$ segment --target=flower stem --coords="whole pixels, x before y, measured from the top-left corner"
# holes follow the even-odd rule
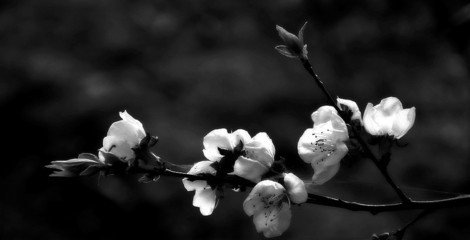
[[[313,68],[308,59],[306,58],[298,58],[301,60],[302,64],[307,71],[314,79],[317,85],[322,91],[325,95],[326,96],[329,103],[331,105],[339,112],[337,113],[341,113],[341,110],[337,103],[336,99],[332,97],[332,96],[326,88],[325,86],[313,69]]]
[[[435,200],[428,200],[420,201],[410,200],[405,202],[384,204],[371,204],[348,201],[336,198],[309,193],[308,198],[306,203],[334,207],[354,211],[365,211],[374,214],[385,212],[408,210],[417,210],[421,209],[426,210],[431,210],[443,208],[447,208],[466,205],[470,205],[470,195],[463,195],[450,198]],[[168,169],[166,168],[148,168],[138,165],[137,165],[132,173],[148,173],[162,176],[178,178],[186,178],[190,180],[203,180],[211,182],[215,182],[221,185],[228,184],[232,186],[237,186],[243,188],[252,188],[256,184],[252,182],[234,175],[227,175],[222,178],[212,175],[207,174],[203,175],[195,175]],[[406,225],[403,229],[407,228]]]
[[[387,166],[381,163],[375,156],[372,152],[367,143],[362,138],[354,128],[352,128],[353,133],[357,138],[361,146],[364,150],[367,157],[371,159],[380,171],[389,185],[393,188],[399,197],[403,202],[410,202],[411,200],[394,182],[390,176],[387,170]],[[344,122],[350,123],[349,119],[343,117],[342,110],[338,105],[336,99],[332,97],[332,96],[326,88],[323,82],[319,79],[318,75],[314,71],[312,66],[308,59],[304,58],[299,58],[307,72],[312,76],[316,83],[319,88],[320,88],[327,98],[330,105],[334,107],[338,112],[341,117],[346,121]]]
[[[309,194],[307,202],[308,203],[339,208],[345,209],[353,211],[365,211],[369,212],[373,214],[377,214],[382,212],[386,212],[408,210],[416,210],[420,209],[427,210],[433,210],[443,208],[447,208],[466,205],[470,205],[470,195],[463,195],[455,197],[444,199],[434,200],[416,201],[412,200],[409,202],[392,203],[388,204],[368,204],[355,202],[345,201],[340,199],[324,196],[313,194]]]

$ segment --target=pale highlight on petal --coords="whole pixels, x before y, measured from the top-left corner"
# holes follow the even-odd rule
[[[388,135],[398,139],[404,136],[414,124],[415,118],[415,107],[403,109],[402,104],[399,99],[393,97],[382,99],[378,105],[374,106],[370,103],[368,103],[363,117],[364,122],[364,126],[367,132],[375,136],[379,136]]]
[[[251,181],[256,183],[260,181],[261,180],[261,176],[266,173],[269,169],[267,166],[258,161],[248,158],[241,156],[243,157],[240,157],[235,161],[233,174]]]
[[[219,152],[218,148],[229,150],[232,150],[234,146],[233,147],[233,142],[232,138],[227,131],[227,129],[217,129],[212,131],[205,136],[203,140],[203,144],[204,148],[203,153],[206,158],[211,161],[218,161],[223,157]]]
[[[216,192],[208,185],[207,181],[201,180],[190,181],[186,178],[182,179],[182,181],[184,186],[187,191],[195,191],[195,194],[193,198],[193,206],[199,207],[201,214],[205,216],[211,215],[216,205],[217,199]],[[188,174],[192,174],[194,175],[206,173],[207,174],[216,175],[216,170],[210,165],[214,162],[208,161],[200,161],[193,165],[193,167],[189,170]]]
[[[284,183],[288,194],[291,201],[298,204],[306,202],[307,198],[308,198],[308,194],[305,187],[305,183],[299,178],[295,175],[291,173],[286,173],[288,174],[284,174]]]
[[[199,207],[200,211],[203,216],[206,216],[211,215],[216,205],[216,194],[214,190],[213,190],[209,187],[210,188],[198,189],[196,191],[193,200],[193,206],[198,207]]]
[[[416,114],[415,110],[415,106],[411,108],[402,110],[397,116],[395,121],[392,127],[392,131],[395,135],[398,140],[402,137],[410,130],[414,123]]]
[[[135,158],[135,154],[131,146],[125,139],[117,137],[118,136],[108,136],[103,139],[103,146],[100,150],[102,151],[111,153],[123,161],[127,161],[131,159]]]
[[[243,148],[243,153],[235,162],[233,174],[251,181],[254,182],[259,182],[264,174],[269,171],[269,169],[274,161],[275,153],[275,149],[274,145],[272,141],[267,134],[263,132],[256,134],[252,139],[246,131],[242,130],[238,130],[233,133],[235,137],[236,142],[242,141],[244,143]]]
[[[269,180],[264,180],[255,185],[255,186],[250,193],[244,202],[243,205],[245,212],[248,216],[251,216],[257,212],[257,210],[264,208],[270,201],[270,199],[278,199],[281,195],[285,193],[285,188],[280,184],[276,182]]]
[[[330,106],[322,106],[316,111],[312,113],[311,117],[314,124],[314,128],[315,126],[323,124],[327,122],[331,122],[334,128],[341,131],[346,131],[347,133],[347,128],[345,123],[343,119],[338,115],[338,113],[334,107]]]
[[[274,161],[275,153],[275,149],[274,145],[272,141],[266,133],[263,132],[256,135],[249,141],[245,144],[244,149],[246,153],[246,157],[249,158],[254,159],[265,165],[266,167],[270,167]]]

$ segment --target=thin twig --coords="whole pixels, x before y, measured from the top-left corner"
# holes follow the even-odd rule
[[[325,86],[313,69],[312,65],[311,64],[308,59],[304,58],[298,58],[301,60],[302,64],[307,71],[314,79],[317,85],[322,91],[325,95],[326,96],[329,103],[331,105],[340,113],[341,111],[340,107],[337,104],[337,103],[336,99],[332,97],[332,96],[326,88]]]
[[[408,202],[393,203],[385,204],[370,204],[348,201],[336,198],[314,194],[308,194],[308,199],[306,203],[334,207],[354,211],[365,211],[374,214],[385,212],[408,210],[417,210],[421,209],[426,210],[445,208],[460,206],[470,204],[470,195],[463,195],[445,199],[417,201],[411,200]],[[190,180],[203,180],[238,186],[252,188],[256,184],[252,182],[234,175],[228,175],[223,178],[218,178],[217,176],[209,175],[195,175],[176,171],[167,169],[144,169],[140,168],[134,173],[147,173],[158,174],[162,176],[181,178],[186,178]]]

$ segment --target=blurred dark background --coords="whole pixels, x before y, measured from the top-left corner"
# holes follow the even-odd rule
[[[61,179],[48,177],[50,171],[43,167],[52,160],[69,159],[82,152],[96,152],[110,124],[119,119],[118,112],[125,109],[143,122],[146,130],[161,138],[155,151],[164,158],[177,163],[188,164],[202,159],[202,137],[213,129],[223,127],[233,130],[244,128],[252,134],[267,131],[276,145],[278,154],[287,158],[287,166],[307,180],[312,174],[311,168],[298,160],[296,144],[303,131],[312,125],[309,115],[326,101],[298,62],[279,55],[272,47],[281,43],[274,28],[277,23],[294,32],[308,19],[306,37],[311,61],[329,89],[339,96],[356,100],[362,110],[368,102],[378,103],[382,97],[396,96],[408,107],[417,107],[416,125],[403,139],[409,146],[394,153],[390,169],[392,175],[407,193],[418,199],[450,197],[460,193],[470,193],[469,128],[470,6],[467,1],[447,0],[415,1],[393,0],[257,0],[245,1],[119,0],[4,0],[0,4],[0,100],[2,135],[2,164],[0,168],[0,239],[228,239],[263,239],[241,208],[246,194],[228,192],[211,217],[204,217],[191,205],[193,193],[186,192],[179,179],[162,179],[157,183],[139,184],[136,177],[111,177],[98,182],[96,178]],[[411,219],[417,212],[386,213],[374,215],[312,205],[294,208],[291,226],[281,239],[368,239],[372,234],[395,230]],[[368,160],[345,160],[339,173],[331,182],[310,191],[365,202],[392,202],[398,200],[373,165]],[[407,232],[406,239],[470,239],[470,206],[435,212]]]

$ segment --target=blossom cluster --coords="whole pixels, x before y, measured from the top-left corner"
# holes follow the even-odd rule
[[[265,237],[279,236],[288,229],[291,219],[291,205],[305,203],[308,198],[306,183],[292,173],[273,171],[273,166],[276,162],[276,148],[267,133],[261,132],[252,137],[248,132],[242,129],[230,132],[225,129],[216,129],[208,133],[203,139],[203,154],[206,160],[195,163],[189,171],[187,176],[210,176],[222,182],[199,179],[183,178],[182,183],[187,191],[194,191],[193,204],[205,216],[211,215],[216,207],[224,187],[223,178],[234,177],[250,182],[254,186],[242,206],[246,214],[253,217],[253,222],[257,231],[262,232]],[[363,115],[354,101],[337,98],[339,113],[334,106],[321,106],[310,115],[314,125],[305,131],[299,139],[297,146],[299,157],[313,168],[312,183],[316,185],[323,184],[333,178],[339,170],[341,161],[348,153],[352,145],[348,143],[357,133],[352,134],[351,128],[356,128],[373,138],[401,139],[415,123],[415,107],[403,109],[401,102],[396,97],[387,97],[375,106],[369,102]],[[57,170],[50,176],[69,177],[73,176],[92,175],[98,172],[107,173],[118,166],[132,167],[142,156],[142,149],[148,145],[149,136],[145,131],[142,124],[125,111],[120,113],[121,120],[113,122],[103,140],[103,145],[98,152],[98,156],[91,154],[81,154],[78,158],[62,161],[53,161],[47,167]]]

